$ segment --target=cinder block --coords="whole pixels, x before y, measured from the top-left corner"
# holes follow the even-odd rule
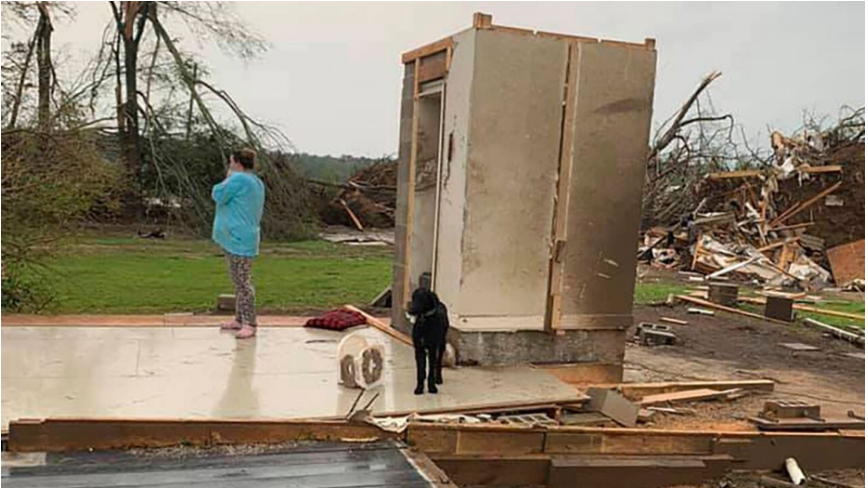
[[[711,283],[709,286],[708,297],[711,302],[731,307],[737,306],[738,296],[738,286],[734,284],[724,283]]]
[[[801,401],[770,400],[765,403],[764,410],[761,414],[764,418],[775,420],[775,419],[796,418],[820,418],[821,409],[819,404],[811,404]]]
[[[236,305],[236,299],[234,294],[222,294],[218,296],[217,303],[217,311],[227,311],[234,312]]]
[[[766,300],[764,315],[769,318],[790,322],[793,321],[794,316],[793,305],[793,299],[784,297],[769,296]]]

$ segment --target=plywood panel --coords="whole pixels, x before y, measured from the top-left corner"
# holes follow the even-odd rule
[[[551,230],[558,162],[563,89],[567,58],[567,43],[563,41],[529,37],[510,33],[482,30],[476,32],[475,68],[471,101],[471,124],[472,142],[468,159],[466,204],[464,230],[461,316],[544,316],[545,312]],[[527,324],[528,328],[543,328],[541,319],[538,324]]]
[[[452,314],[459,310],[460,290],[460,280],[462,271],[461,246],[464,224],[465,186],[465,175],[469,141],[469,122],[471,85],[473,77],[474,49],[475,31],[469,30],[454,36],[452,60],[446,82],[445,95],[445,106],[443,126],[444,140],[444,155],[441,172],[441,186],[437,244],[438,255],[434,280],[434,289]]]
[[[622,327],[630,325],[636,262],[636,243],[641,211],[641,199],[653,96],[656,56],[654,51],[619,44],[599,43],[579,43],[576,113],[573,128],[572,165],[567,222],[567,238],[564,250],[564,273],[561,327]]]

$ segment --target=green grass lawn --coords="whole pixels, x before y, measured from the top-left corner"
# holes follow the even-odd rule
[[[176,240],[154,241],[123,238],[88,238],[66,246],[64,253],[52,262],[56,299],[46,312],[53,313],[122,313],[203,312],[213,308],[219,294],[233,292],[220,249],[206,240]],[[253,274],[260,309],[292,313],[327,309],[349,303],[367,303],[391,283],[391,250],[381,248],[335,245],[321,240],[291,243],[263,243],[261,256],[254,263]]]
[[[66,244],[62,252],[51,264],[56,299],[45,312],[59,314],[89,313],[139,314],[173,312],[205,312],[213,309],[219,294],[232,292],[223,255],[217,246],[207,240],[185,239],[150,240],[122,237],[99,237],[86,235]],[[300,313],[327,310],[347,303],[367,304],[391,282],[392,248],[338,245],[321,240],[287,243],[263,243],[260,257],[254,263],[253,273],[259,307],[262,312]],[[665,301],[669,295],[690,292],[689,285],[664,278],[638,281],[635,290],[635,304],[651,304]],[[808,316],[834,326],[854,324],[864,327],[864,323],[843,318],[798,311],[800,317]],[[814,306],[864,315],[864,302],[830,303]],[[761,311],[758,306],[742,305],[745,310]]]

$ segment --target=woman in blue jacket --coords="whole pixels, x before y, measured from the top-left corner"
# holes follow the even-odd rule
[[[251,261],[259,254],[260,226],[265,197],[265,188],[263,183],[253,172],[257,152],[251,149],[244,149],[231,154],[226,179],[212,188],[212,197],[216,205],[216,210],[212,233],[212,238],[223,250],[227,258],[229,273],[235,289],[236,301],[236,311],[234,320],[222,326],[223,329],[234,330],[239,340],[255,337],[257,324],[255,305],[255,290],[251,281]]]

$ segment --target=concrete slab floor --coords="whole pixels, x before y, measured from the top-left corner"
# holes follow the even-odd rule
[[[385,381],[372,408],[378,413],[467,406],[488,403],[576,397],[577,391],[544,371],[528,367],[444,369],[444,384],[439,395],[414,396],[415,366],[412,349],[371,328],[356,328],[344,333],[304,328],[262,328],[257,339],[242,342],[216,328],[166,327],[113,328],[107,327],[14,327],[2,326],[2,429],[8,428],[8,421],[23,418],[65,417],[203,418],[284,418],[345,415],[360,391],[339,387],[336,354],[337,344],[345,333],[360,331],[366,338],[382,343],[387,353]]]

